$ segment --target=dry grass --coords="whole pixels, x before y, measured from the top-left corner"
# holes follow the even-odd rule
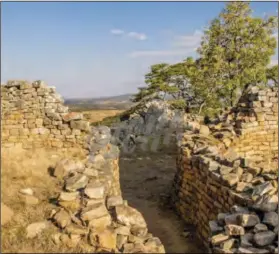
[[[1,159],[1,195],[2,201],[12,209],[15,214],[12,220],[7,224],[1,227],[1,239],[2,237],[1,251],[5,253],[67,253],[76,252],[74,253],[88,252],[88,246],[68,249],[66,246],[58,246],[53,243],[51,239],[51,234],[59,230],[53,226],[44,231],[38,237],[31,239],[26,239],[26,227],[31,223],[42,221],[46,220],[51,210],[56,207],[51,202],[51,198],[55,198],[59,192],[61,186],[57,179],[49,175],[48,168],[54,165],[62,156],[54,152],[39,150],[40,151],[24,152],[14,151],[8,154],[2,150]],[[34,194],[41,202],[37,205],[26,205],[22,198],[23,196],[18,192],[22,188],[33,188]]]
[[[82,112],[87,120],[92,123],[97,122],[99,122],[103,120],[104,118],[114,116],[123,112],[125,111],[123,110],[92,110],[90,111],[82,111]]]

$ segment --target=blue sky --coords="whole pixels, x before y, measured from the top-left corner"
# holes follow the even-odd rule
[[[136,92],[136,87],[144,85],[144,76],[151,64],[162,62],[173,63],[184,59],[188,56],[195,56],[194,49],[198,46],[203,29],[225,6],[225,2],[67,2],[6,2],[2,4],[2,51],[1,62],[2,82],[11,79],[44,80],[50,85],[56,86],[58,92],[65,97],[94,97],[116,95]],[[277,15],[278,4],[274,2],[252,2],[251,6],[256,16]]]

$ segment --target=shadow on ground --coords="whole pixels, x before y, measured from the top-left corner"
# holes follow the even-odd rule
[[[130,205],[142,213],[148,225],[149,232],[160,238],[165,247],[167,253],[205,253],[205,250],[201,243],[195,238],[194,234],[195,230],[191,225],[186,225],[176,214],[172,208],[169,200],[169,196],[173,179],[176,171],[175,154],[152,154],[130,155],[126,157],[123,154],[120,158],[120,179],[123,198],[127,200]]]

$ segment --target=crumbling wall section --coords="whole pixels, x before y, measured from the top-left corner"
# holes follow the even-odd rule
[[[25,149],[40,148],[51,148],[63,150],[67,150],[73,148],[87,149],[86,145],[86,139],[89,129],[89,122],[83,120],[83,115],[78,113],[70,113],[67,108],[63,104],[63,100],[61,96],[57,94],[54,87],[49,87],[41,81],[37,81],[30,83],[23,81],[8,81],[7,84],[1,86],[1,146],[4,148],[12,148],[17,147]]]
[[[198,235],[203,241],[205,245],[215,253],[233,253],[230,249],[241,251],[238,253],[246,253],[258,251],[266,251],[271,248],[276,249],[275,236],[278,230],[274,226],[266,225],[266,231],[273,231],[265,233],[259,237],[264,237],[268,234],[272,235],[271,240],[264,243],[260,246],[258,239],[253,239],[256,232],[251,225],[248,229],[238,221],[231,221],[226,217],[232,215],[234,205],[240,206],[249,209],[249,213],[255,214],[262,220],[266,213],[273,212],[278,215],[278,177],[277,152],[279,148],[275,146],[278,124],[278,112],[275,108],[277,96],[276,89],[266,89],[262,90],[257,87],[247,90],[237,105],[223,122],[210,126],[210,135],[198,135],[191,132],[184,133],[180,138],[178,144],[177,171],[174,182],[173,200],[178,213],[188,222],[196,225]],[[247,233],[252,234],[249,241],[249,247],[240,241],[240,237]],[[235,227],[242,227],[238,233],[233,233],[229,230]],[[228,248],[228,243],[223,243],[228,240],[234,243]],[[227,218],[225,223],[219,216]],[[269,158],[270,164],[265,163]],[[251,147],[246,150],[244,146]],[[263,101],[262,95],[266,96]],[[218,238],[217,244],[215,238]]]

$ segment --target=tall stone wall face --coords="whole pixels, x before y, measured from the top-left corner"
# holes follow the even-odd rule
[[[191,132],[187,132],[180,136],[178,144],[177,171],[174,181],[173,190],[173,201],[178,212],[187,222],[194,224],[197,228],[197,233],[207,247],[214,253],[252,253],[256,251],[267,251],[272,248],[271,254],[277,247],[275,236],[278,232],[278,227],[272,226],[265,222],[265,228],[263,236],[258,236],[254,226],[260,223],[264,216],[270,216],[266,213],[274,213],[278,221],[278,173],[277,156],[278,147],[275,146],[278,124],[277,120],[268,120],[278,118],[278,111],[275,110],[277,95],[276,89],[259,90],[257,87],[247,91],[240,100],[238,105],[228,115],[223,122],[209,126],[210,135],[198,135]],[[241,224],[239,220],[230,220],[230,216],[235,218],[242,213],[258,215],[257,223],[249,226]],[[261,245],[258,238],[266,237],[266,234],[273,237]],[[244,234],[250,234],[249,242],[245,246],[245,241],[240,239]],[[241,211],[235,212],[235,205],[244,207]],[[229,230],[236,227],[238,231],[234,233]],[[246,151],[245,146],[251,146]],[[262,95],[267,96],[263,101]],[[257,253],[271,253],[269,252],[256,252]],[[269,95],[269,102],[266,101]],[[266,163],[269,159],[270,164]]]
[[[75,147],[85,148],[86,139],[89,129],[89,122],[83,120],[82,114],[74,113],[69,113],[68,108],[63,105],[63,99],[55,92],[55,88],[46,86],[42,81],[38,81],[31,83],[20,81],[10,81],[6,84],[1,86],[1,144],[3,148],[14,147],[20,147],[24,149],[39,148],[44,147],[55,148],[65,150]]]

